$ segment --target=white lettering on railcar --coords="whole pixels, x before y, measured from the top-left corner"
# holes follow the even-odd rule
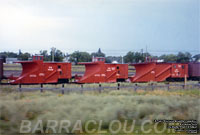
[[[107,76],[105,74],[101,74],[101,76]]]
[[[57,71],[62,71],[62,69],[57,69]]]
[[[180,71],[177,69],[176,68],[174,72],[177,73]]]
[[[45,74],[43,73],[39,73],[39,76],[45,76]]]
[[[53,71],[54,70],[52,66],[49,66],[48,69],[48,71]]]
[[[38,76],[34,74],[30,74],[32,75],[29,75],[29,77],[36,77]]]
[[[108,72],[112,70],[111,69],[109,66],[107,69]]]

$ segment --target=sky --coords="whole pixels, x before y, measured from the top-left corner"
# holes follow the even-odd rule
[[[174,53],[181,51],[185,52],[187,51],[193,54],[200,53],[200,0],[0,0],[0,52],[5,51],[9,51],[18,52],[19,48],[23,52],[29,52],[33,54],[37,53],[41,50],[46,50],[50,51],[50,48],[54,47],[66,53],[71,53],[75,51],[79,51],[96,52],[100,48],[106,55],[123,56],[129,51],[141,51],[141,49],[155,55]]]

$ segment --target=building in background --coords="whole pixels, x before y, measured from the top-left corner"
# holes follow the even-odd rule
[[[13,63],[18,61],[18,59],[16,58],[6,58],[6,64],[13,64]]]

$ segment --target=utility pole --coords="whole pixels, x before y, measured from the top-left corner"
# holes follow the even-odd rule
[[[52,47],[51,49],[52,53],[52,62],[54,62],[54,57],[56,48]]]
[[[145,57],[145,61],[148,61],[147,52],[147,44],[146,46],[146,50]]]
[[[147,56],[147,44],[146,46],[146,58]]]
[[[143,58],[143,49],[141,49],[142,56]]]

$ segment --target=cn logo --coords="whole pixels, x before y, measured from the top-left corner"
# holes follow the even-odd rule
[[[48,71],[53,71],[53,67],[51,66],[49,66],[48,69]]]

